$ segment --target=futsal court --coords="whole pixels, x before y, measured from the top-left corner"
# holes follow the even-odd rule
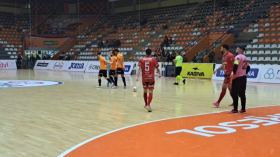
[[[227,105],[233,102],[228,92],[218,109],[211,104],[216,101],[219,96],[222,85],[222,81],[215,81],[199,79],[187,79],[186,84],[179,83],[179,86],[174,86],[174,78],[157,78],[154,93],[154,98],[151,105],[153,112],[149,113],[144,108],[141,84],[135,81],[135,76],[126,75],[128,89],[124,89],[120,80],[118,89],[111,89],[106,86],[107,82],[102,79],[102,88],[97,89],[97,73],[48,71],[44,70],[0,70],[1,86],[0,92],[1,98],[0,122],[1,126],[0,139],[0,151],[2,157],[13,157],[20,156],[37,157],[41,156],[48,157],[58,156],[95,157],[133,157],[204,157],[208,156],[223,157],[251,157],[264,156],[275,157],[280,156],[280,148],[279,144],[280,136],[280,111],[279,102],[280,92],[278,84],[248,83],[247,92],[247,114],[228,115],[226,111],[233,109]],[[16,88],[18,83],[10,87],[3,85],[3,80],[35,80],[61,82],[53,85],[34,87]],[[133,92],[133,86],[137,86],[137,92]],[[253,119],[259,116],[259,120]]]

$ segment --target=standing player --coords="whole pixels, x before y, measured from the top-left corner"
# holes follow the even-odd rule
[[[232,91],[233,104],[234,108],[233,110],[228,113],[238,113],[238,97],[240,97],[241,101],[242,109],[241,107],[240,113],[246,113],[246,94],[247,79],[247,75],[250,70],[250,66],[247,59],[245,55],[244,56],[245,47],[238,47],[236,51],[238,55],[235,58],[233,69]]]
[[[97,88],[100,88],[101,86],[101,77],[104,77],[110,84],[112,83],[110,79],[108,78],[107,77],[107,68],[106,64],[107,66],[107,62],[105,58],[106,57],[101,56],[101,54],[99,51],[98,55],[97,55],[100,62],[100,69],[98,79],[99,86],[98,84]]]
[[[176,67],[175,70],[175,75],[176,77],[174,85],[178,85],[178,81],[179,79],[182,80],[182,81],[185,85],[185,81],[187,81],[180,76],[182,70],[182,66],[183,60],[182,56],[180,55],[179,54],[176,50],[175,52],[176,58],[175,57],[174,63]]]
[[[124,63],[124,58],[122,54],[120,54],[118,49],[116,50],[115,51],[115,52],[117,56],[117,65],[118,63],[117,68],[117,72],[115,76],[115,85],[117,88],[118,84],[117,86],[118,77],[119,73],[121,76],[124,84],[124,88],[126,88],[126,81],[124,75],[125,66]]]
[[[158,74],[159,74],[159,78],[161,78],[161,76],[158,63],[155,58],[151,57],[151,49],[147,49],[146,52],[146,56],[143,58],[141,58],[138,64],[139,68],[136,78],[136,82],[137,80],[138,82],[140,73],[142,70],[142,82],[144,91],[143,95],[145,103],[144,109],[145,108],[149,111],[147,112],[152,112],[152,110],[150,106],[151,103],[153,98],[153,91],[155,82],[154,78],[155,73],[155,69],[156,69]],[[147,93],[149,92],[149,98],[147,94]]]
[[[110,55],[110,51],[109,53],[106,57],[107,63],[107,73],[111,72],[110,71],[110,67],[111,69],[110,64],[110,60],[111,56]],[[110,84],[108,80],[107,82],[107,86],[108,88]],[[112,81],[112,80],[110,77],[111,81]]]
[[[229,46],[227,44],[223,44],[221,48],[221,52],[223,53],[222,64],[218,69],[214,71],[214,74],[218,71],[224,68],[224,82],[223,84],[221,93],[219,98],[217,102],[216,102],[212,104],[219,108],[220,103],[224,97],[226,93],[226,89],[228,88],[231,95],[231,76],[233,69],[234,56],[233,54],[229,52]],[[230,106],[234,105],[232,104],[228,105]]]
[[[117,67],[116,62],[117,64],[117,59],[115,55],[115,52],[113,51],[111,51],[109,52],[111,56],[110,61],[110,66],[109,77],[110,79],[113,83],[114,84],[112,88],[115,88],[115,82],[113,78],[115,76]]]

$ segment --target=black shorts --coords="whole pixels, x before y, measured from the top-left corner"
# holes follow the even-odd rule
[[[110,70],[109,73],[109,75],[115,75],[116,71],[117,70]]]
[[[107,70],[101,70],[100,69],[99,74],[98,76],[102,77],[103,75],[103,77],[107,77]]]
[[[247,82],[247,76],[240,76],[242,77],[238,77],[232,80],[232,93],[240,95],[241,94],[245,94],[246,90]]]
[[[123,75],[124,74],[124,70],[121,68],[117,68],[117,74],[119,74]]]
[[[179,75],[180,75],[181,71],[182,71],[182,67],[176,67],[175,70],[175,77]]]

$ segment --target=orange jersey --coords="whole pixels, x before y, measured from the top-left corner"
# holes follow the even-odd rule
[[[116,70],[117,68],[116,64],[117,62],[117,57],[116,56],[112,56],[110,60],[111,64],[112,62],[111,66],[111,70]]]
[[[100,70],[107,70],[107,66],[106,65],[107,63],[105,57],[102,56],[101,55],[99,59],[100,63]]]
[[[124,58],[122,54],[118,53],[117,56],[117,60],[118,66],[116,67],[120,68],[124,68],[125,67],[124,62]],[[122,59],[122,63],[121,65],[121,61]]]

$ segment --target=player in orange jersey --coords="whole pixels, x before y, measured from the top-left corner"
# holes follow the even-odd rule
[[[125,66],[124,62],[124,58],[122,54],[120,54],[118,49],[116,49],[115,52],[117,56],[117,71],[115,77],[115,84],[116,88],[118,86],[117,83],[118,79],[118,75],[120,74],[122,78],[124,84],[124,88],[126,88],[126,81],[124,75]]]
[[[142,72],[142,82],[144,91],[143,95],[145,103],[144,109],[145,108],[149,111],[147,112],[152,112],[150,105],[153,98],[153,92],[155,81],[155,70],[156,68],[158,75],[159,73],[159,78],[161,78],[160,70],[158,69],[159,65],[155,58],[151,57],[151,49],[147,49],[146,52],[146,56],[143,58],[141,58],[138,64],[139,68],[139,71],[137,72],[136,81],[138,81],[140,73]],[[147,94],[147,93],[149,92],[149,98]]]
[[[117,65],[116,66],[117,62],[117,58],[114,51],[109,51],[110,55],[111,55],[110,62],[110,66],[109,77],[113,83],[114,84],[112,88],[115,88],[115,82],[113,77],[114,77],[116,73]]]
[[[100,88],[101,86],[101,77],[103,77],[111,84],[112,84],[111,80],[108,78],[107,77],[107,63],[108,63],[105,57],[101,56],[101,54],[99,51],[98,55],[97,55],[100,62],[100,69],[98,79],[99,86],[98,84],[97,88]]]

